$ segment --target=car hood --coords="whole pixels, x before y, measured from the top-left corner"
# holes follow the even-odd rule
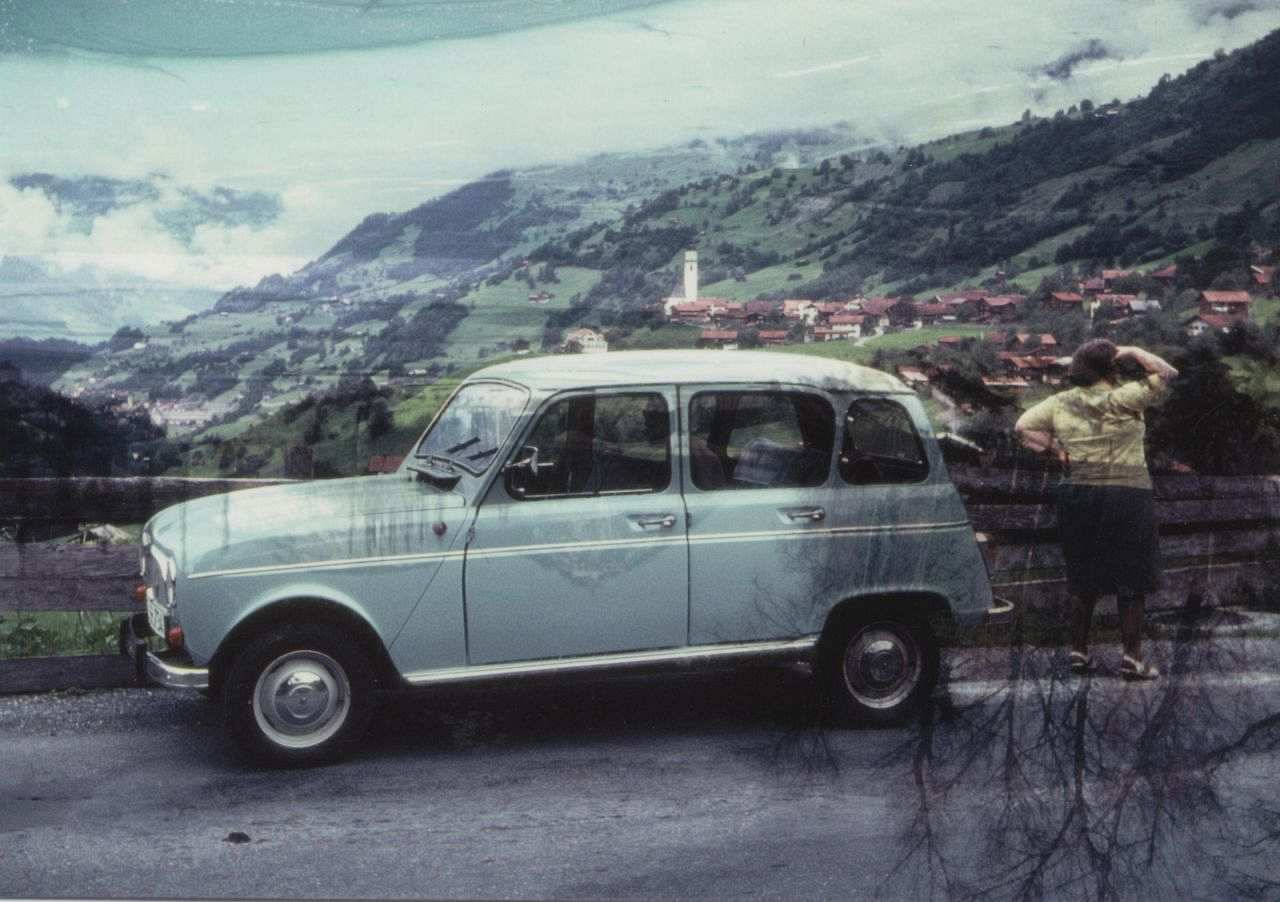
[[[237,491],[185,502],[161,511],[145,527],[151,539],[161,549],[174,557],[181,571],[187,575],[216,570],[301,565],[431,553],[449,549],[467,512],[464,495],[397,475],[304,482]]]

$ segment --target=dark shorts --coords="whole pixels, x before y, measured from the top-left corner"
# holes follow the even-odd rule
[[[1157,524],[1152,490],[1128,487],[1062,484],[1057,493],[1057,518],[1070,592],[1079,595],[1135,594],[1152,591],[1158,587],[1160,574]]]

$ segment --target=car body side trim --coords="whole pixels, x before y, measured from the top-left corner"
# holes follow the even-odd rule
[[[666,649],[459,667],[420,671],[404,674],[404,680],[413,685],[424,685],[463,682],[511,676],[521,676],[631,667],[735,658],[772,657],[806,654],[817,645],[817,635],[797,639],[701,646],[688,646]]]
[[[565,551],[600,550],[646,545],[682,544],[687,540],[690,544],[804,538],[829,538],[846,535],[881,533],[907,533],[964,528],[971,526],[967,520],[945,522],[822,528],[796,528],[750,532],[660,536],[514,546],[490,549],[453,550],[444,552],[343,559],[202,571],[190,574],[189,579],[201,579],[218,576],[240,576],[350,567],[377,566],[461,558],[465,555],[476,559],[528,554],[556,553]]]

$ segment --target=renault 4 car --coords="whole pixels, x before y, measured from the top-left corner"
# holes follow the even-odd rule
[[[122,644],[149,680],[163,686],[203,689],[221,700],[228,733],[243,750],[268,763],[306,763],[331,758],[360,739],[378,692],[583,673],[807,661],[837,712],[857,720],[899,717],[930,692],[938,670],[937,622],[964,627],[1007,617],[1012,607],[993,598],[982,552],[917,395],[893,377],[873,369],[816,357],[751,351],[665,351],[525,358],[480,370],[459,384],[394,475],[283,484],[194,500],[166,509],[147,522],[141,541],[147,614],[126,620]],[[160,636],[164,651],[148,650],[147,635]]]

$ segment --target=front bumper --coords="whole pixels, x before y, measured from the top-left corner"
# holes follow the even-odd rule
[[[149,624],[145,612],[126,617],[120,624],[119,641],[120,653],[134,660],[137,678],[140,685],[153,684],[168,688],[205,690],[209,684],[209,674],[207,668],[194,667],[184,655],[172,653],[157,654],[147,648],[147,639],[155,635]]]

